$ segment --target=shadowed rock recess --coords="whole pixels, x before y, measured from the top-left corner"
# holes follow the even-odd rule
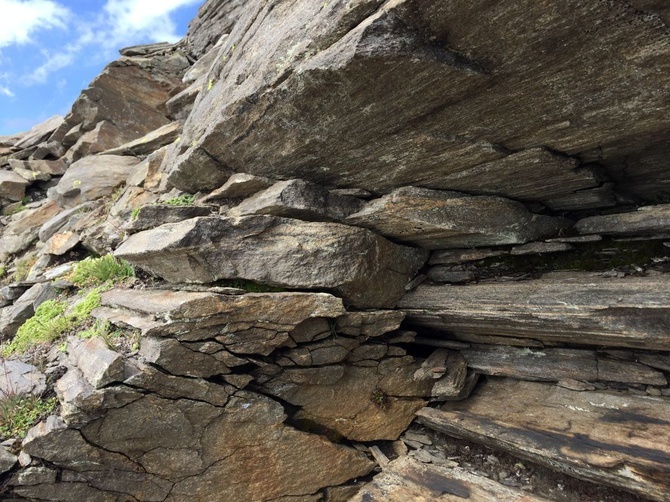
[[[1,500],[145,502],[180,501],[338,502],[351,501],[670,501],[670,10],[663,1],[422,0],[282,1],[207,0],[182,41],[125,48],[81,94],[66,117],[54,117],[24,133],[0,137],[0,492]]]

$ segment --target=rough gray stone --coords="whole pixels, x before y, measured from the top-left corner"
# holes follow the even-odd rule
[[[153,152],[159,148],[174,142],[179,136],[181,129],[180,123],[172,122],[150,132],[142,137],[114,148],[102,152],[103,155],[127,155],[142,156]]]
[[[364,209],[348,218],[347,222],[369,228],[389,237],[430,249],[457,248],[524,243],[529,241],[552,236],[570,225],[569,220],[529,213],[520,203],[499,197],[489,196],[470,196],[456,192],[431,190],[412,187],[404,187],[368,204]]]
[[[0,256],[10,254],[15,254],[30,247],[37,238],[40,229],[44,223],[48,221],[63,209],[53,201],[41,201],[29,205],[26,209],[17,214],[13,215],[6,226],[2,230],[2,239],[0,239]]]
[[[56,115],[36,125],[29,131],[21,135],[21,137],[13,146],[18,149],[27,149],[40,143],[50,135],[55,130],[60,127],[63,121],[63,117]]]
[[[104,196],[111,195],[118,186],[124,183],[139,162],[139,160],[133,157],[112,155],[99,155],[86,157],[72,164],[55,188],[49,190],[49,197],[58,202],[61,206],[71,208],[88,201],[98,199]]]
[[[663,204],[652,206],[644,206],[633,212],[588,217],[578,221],[575,225],[575,229],[581,234],[621,235],[621,236],[636,235],[652,235],[670,231],[670,204]]]
[[[56,296],[56,290],[48,283],[38,283],[29,288],[20,298],[15,301],[13,305],[0,309],[0,333],[4,339],[9,339],[13,338],[20,326],[27,320],[34,315],[35,311],[40,304]]]
[[[144,205],[138,208],[139,210],[136,215],[125,227],[129,232],[136,232],[156,227],[168,223],[174,223],[200,216],[206,216],[210,215],[212,211],[209,207],[197,206],[175,206],[155,204],[156,205]]]
[[[299,219],[309,221],[335,221],[342,222],[349,216],[361,210],[365,204],[358,198],[337,195],[318,185],[300,180],[289,180],[279,182],[247,199],[229,211],[227,216],[234,217],[257,215],[267,215]]]
[[[122,355],[109,349],[106,343],[102,338],[98,337],[83,340],[76,337],[70,337],[68,340],[68,357],[75,366],[80,369],[88,381],[94,388],[99,389],[114,382],[119,382],[124,380],[124,365]]]
[[[17,463],[18,457],[14,455],[7,451],[4,447],[0,446],[0,474],[8,471],[14,467]]]
[[[133,235],[115,251],[115,255],[172,282],[214,282],[221,279],[245,279],[267,284],[291,288],[332,290],[343,297],[346,302],[359,307],[392,307],[403,292],[405,285],[427,257],[425,251],[396,245],[368,231],[333,223],[316,223],[266,216],[251,216],[239,218],[197,218],[174,224],[169,224]]]
[[[241,173],[235,173],[219,188],[213,191],[201,200],[203,203],[216,201],[224,199],[247,198],[263,190],[270,188],[274,183],[272,179]]]
[[[46,376],[34,366],[23,362],[19,360],[6,360],[0,359],[0,400],[10,396],[32,394],[40,397],[46,389]]]
[[[547,253],[562,252],[571,250],[574,248],[569,243],[553,242],[532,242],[519,246],[513,247],[510,251],[510,255],[523,255]]]
[[[12,171],[0,170],[0,197],[12,201],[21,201],[25,196],[25,190],[29,183],[25,178]]]

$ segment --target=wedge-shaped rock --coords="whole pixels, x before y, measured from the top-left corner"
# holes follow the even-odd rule
[[[68,341],[68,356],[71,362],[79,368],[88,381],[94,388],[98,389],[107,385],[113,382],[119,382],[124,380],[124,367],[123,360],[121,355],[109,349],[106,342],[101,338],[97,337],[86,340],[82,340],[72,336]]]
[[[403,187],[380,199],[371,202],[364,209],[348,218],[347,222],[372,229],[386,236],[430,249],[459,248],[523,243],[552,236],[570,225],[568,220],[529,213],[522,204],[504,198],[491,196],[470,196],[456,192],[432,190],[413,187]]]
[[[340,221],[362,209],[364,203],[355,197],[339,196],[318,185],[301,180],[289,180],[280,182],[244,201],[227,214],[232,217],[255,215],[267,215],[287,217],[310,221]]]
[[[41,173],[51,175],[61,175],[65,173],[67,167],[62,159],[54,160],[30,160],[22,161],[13,159],[9,159],[9,164],[12,169],[22,169],[34,172],[36,174]]]
[[[0,197],[12,201],[19,201],[23,199],[25,195],[25,190],[29,183],[25,178],[12,171],[0,170]]]
[[[404,456],[382,466],[383,472],[376,476],[353,497],[349,502],[394,501],[413,501],[467,502],[493,501],[500,502],[549,502],[549,500],[502,484],[482,476],[477,476],[462,469],[456,469],[435,465],[424,464],[408,456]]]
[[[159,205],[146,205],[138,208],[134,218],[124,227],[130,232],[135,232],[150,229],[168,223],[174,223],[200,216],[209,216],[212,210],[208,207],[198,206],[181,206]]]
[[[566,272],[545,275],[542,279],[510,283],[506,282],[471,285],[460,287],[422,285],[405,296],[398,305],[407,312],[408,321],[413,324],[456,333],[479,335],[496,335],[591,345],[607,345],[670,351],[670,282],[666,276],[607,278],[592,273]]]
[[[450,435],[481,443],[495,449],[500,449],[579,478],[616,487],[652,500],[667,502],[670,498],[670,453],[667,447],[670,442],[670,402],[664,399],[598,392],[577,392],[548,384],[503,379],[487,381],[474,396],[465,401],[445,405],[442,410],[425,408],[418,412],[420,423]]]
[[[273,180],[268,178],[260,177],[243,173],[235,173],[219,188],[213,191],[202,200],[202,202],[211,202],[223,199],[232,198],[239,198],[248,197],[268,188],[273,185]]]
[[[149,133],[142,137],[112,149],[103,152],[104,155],[132,155],[137,156],[146,155],[160,148],[173,142],[179,137],[181,125],[175,121]]]
[[[108,155],[86,157],[71,165],[56,187],[49,190],[49,197],[55,200],[64,207],[73,207],[88,201],[94,200],[113,193],[114,189],[124,183],[140,160],[133,157]]]
[[[14,144],[14,147],[24,149],[37,145],[47,137],[63,123],[63,117],[56,115],[36,125],[29,131],[21,135],[21,139]]]
[[[633,212],[588,217],[578,221],[575,225],[575,229],[581,234],[626,235],[651,235],[670,232],[670,204],[664,204],[652,206],[644,206]]]
[[[171,282],[193,282],[208,283],[223,279],[244,279],[286,288],[330,290],[343,297],[346,303],[359,307],[393,307],[411,278],[427,257],[425,251],[396,245],[366,230],[333,223],[314,223],[268,216],[252,216],[239,218],[204,217],[166,225],[133,235],[115,251],[115,255]]]
[[[2,231],[2,237],[0,240],[0,257],[4,254],[14,254],[30,247],[37,238],[42,225],[59,213],[62,209],[58,204],[53,201],[45,201],[33,203],[27,206],[25,210],[13,215]]]

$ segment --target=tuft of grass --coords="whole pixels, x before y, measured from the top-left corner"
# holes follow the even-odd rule
[[[46,399],[32,395],[27,395],[17,394],[6,397],[0,401],[0,439],[4,440],[12,438],[16,438],[23,439],[27,433],[29,429],[45,418],[54,413],[58,406],[58,401],[56,397]]]
[[[138,208],[133,209],[131,213],[131,221],[135,221],[138,217],[141,209],[141,207],[136,207]]]
[[[195,195],[189,194],[185,194],[178,197],[174,197],[165,201],[158,203],[160,204],[174,206],[188,206],[192,205],[195,201]]]
[[[5,358],[15,354],[23,354],[37,346],[55,342],[66,333],[77,328],[89,320],[91,311],[100,305],[102,288],[101,287],[88,291],[88,294],[68,311],[68,302],[59,300],[49,300],[43,303],[36,309],[35,314],[20,327],[11,342],[2,346],[1,353]]]
[[[116,259],[113,255],[109,254],[98,258],[87,258],[79,262],[70,276],[70,280],[75,284],[79,286],[98,286],[108,282],[117,282],[126,278],[134,276],[134,269],[127,261]]]
[[[13,275],[13,281],[17,282],[21,282],[27,278],[29,274],[31,269],[36,261],[36,257],[32,257],[28,258],[24,258],[17,261],[15,267],[15,271]]]

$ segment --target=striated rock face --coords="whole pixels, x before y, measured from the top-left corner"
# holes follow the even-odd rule
[[[425,251],[396,245],[368,231],[333,223],[314,223],[268,216],[251,216],[238,218],[195,218],[184,222],[166,225],[133,235],[116,250],[115,255],[173,282],[212,282],[222,279],[245,279],[267,284],[298,289],[329,289],[341,295],[346,303],[360,307],[393,307],[404,291],[404,287],[427,258]]]
[[[383,235],[429,249],[461,248],[522,243],[552,236],[571,225],[568,220],[529,213],[521,204],[500,197],[482,196],[472,197],[456,192],[430,190],[411,187],[406,187],[394,191],[390,194],[372,202],[359,212],[350,216],[347,222],[376,230]]]
[[[667,92],[668,43],[665,24],[651,6],[648,16],[623,3],[584,4],[575,0],[557,4],[529,1],[495,5],[483,2],[415,0],[322,4],[305,0],[285,9],[266,9],[261,1],[252,3],[245,10],[222,49],[210,78],[216,84],[198,100],[186,125],[186,146],[174,167],[182,189],[213,188],[197,166],[206,151],[213,172],[224,167],[265,176],[303,178],[329,186],[357,186],[384,193],[403,185],[501,194],[542,201],[560,208],[611,205],[613,200],[598,190],[602,179],[593,168],[563,154],[600,164],[621,190],[650,199],[667,192],[670,179],[661,159],[667,153],[668,103],[662,98]],[[542,184],[538,191],[517,181],[534,179]],[[557,158],[539,146],[561,154]]]

